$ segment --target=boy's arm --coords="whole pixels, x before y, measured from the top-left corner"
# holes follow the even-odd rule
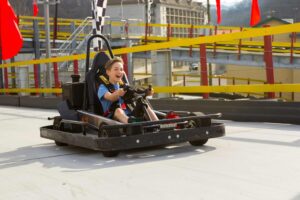
[[[116,92],[110,93],[109,91],[104,94],[104,98],[109,101],[114,102],[118,100],[120,98],[118,97],[124,96],[125,92],[123,89],[119,89],[119,90],[114,91]]]

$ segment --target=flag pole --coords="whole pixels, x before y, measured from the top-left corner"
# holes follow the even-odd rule
[[[58,3],[56,3],[55,6],[55,10],[54,23],[53,38],[53,48],[57,47],[56,46],[57,32],[58,27],[57,25],[58,11]]]
[[[210,61],[208,64],[208,69],[209,67],[208,71],[209,75],[209,80],[208,78],[209,82],[209,85],[212,85],[212,64]],[[208,21],[208,25],[212,24],[211,23],[210,7],[210,0],[207,0],[207,9]]]
[[[50,58],[51,56],[50,36],[50,32],[49,15],[49,0],[45,0],[43,1],[44,7],[44,20],[45,24],[46,42],[46,58]],[[46,63],[46,68],[44,72],[44,87],[49,88],[51,88],[52,84],[51,69],[50,64],[48,63]]]

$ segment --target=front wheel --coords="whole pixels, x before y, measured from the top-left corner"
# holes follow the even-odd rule
[[[121,152],[117,151],[103,151],[102,153],[104,157],[115,157]]]
[[[207,143],[208,139],[201,139],[203,140],[189,141],[189,142],[191,145],[196,146],[202,146]]]

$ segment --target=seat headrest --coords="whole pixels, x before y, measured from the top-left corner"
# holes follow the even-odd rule
[[[99,68],[100,74],[105,74],[105,65],[111,58],[104,52],[100,52],[96,54],[93,61],[92,70],[93,70],[97,71]]]

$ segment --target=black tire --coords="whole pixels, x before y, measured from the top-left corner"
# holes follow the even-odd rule
[[[60,130],[61,129],[60,126],[60,121],[63,119],[59,116],[58,116],[54,118],[53,129],[56,130]],[[58,146],[67,146],[68,144],[56,141],[55,140],[55,144]]]
[[[56,141],[55,140],[55,144],[58,146],[67,146],[68,144]]]
[[[121,152],[117,151],[103,151],[102,153],[104,157],[114,157],[119,156],[117,155]]]
[[[196,146],[202,146],[207,143],[208,139],[201,139],[203,140],[189,141],[189,142],[191,145]]]

